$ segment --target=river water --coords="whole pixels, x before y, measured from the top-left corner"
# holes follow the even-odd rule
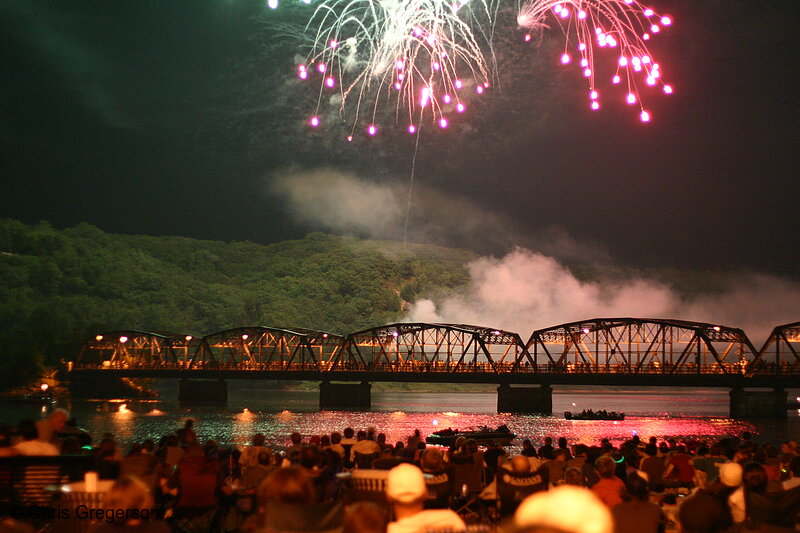
[[[724,389],[666,389],[652,388],[620,391],[589,387],[580,388],[554,387],[553,416],[496,414],[496,394],[492,392],[373,392],[371,411],[319,411],[317,391],[274,390],[258,382],[230,380],[227,407],[178,406],[175,382],[155,382],[162,395],[159,400],[74,401],[66,405],[77,419],[79,426],[97,438],[107,432],[113,433],[125,451],[133,443],[149,438],[155,440],[178,429],[189,418],[194,419],[196,432],[201,440],[214,439],[224,446],[243,445],[257,432],[265,433],[269,444],[278,448],[287,444],[289,434],[295,430],[306,436],[339,431],[348,426],[358,429],[373,427],[386,434],[390,442],[403,440],[417,428],[425,435],[446,427],[461,428],[476,425],[497,426],[504,423],[519,437],[511,446],[518,449],[524,437],[540,444],[545,436],[567,437],[570,442],[597,443],[604,437],[618,443],[636,434],[642,437],[715,438],[740,435],[744,430],[753,433],[757,441],[777,443],[787,440],[800,440],[800,413],[791,410],[786,421],[734,421],[728,417],[728,392]],[[3,399],[0,403],[0,420],[11,425],[24,418],[37,419],[47,415],[47,409]],[[626,412],[625,421],[568,421],[563,419],[563,411],[590,409]],[[794,399],[800,392],[789,390],[790,398]]]

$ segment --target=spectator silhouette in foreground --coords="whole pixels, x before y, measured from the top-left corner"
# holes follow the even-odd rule
[[[103,502],[106,509],[121,509],[126,511],[121,517],[114,515],[109,519],[100,522],[92,528],[91,533],[170,533],[170,528],[165,522],[158,520],[156,508],[148,486],[134,476],[127,476],[115,482],[109,491],[105,494]]]
[[[547,491],[539,492],[529,497],[521,503],[514,516],[515,533],[551,532],[570,533],[613,533],[614,529],[611,514],[607,507],[588,489],[565,485]]]
[[[435,509],[425,510],[424,505],[428,491],[422,471],[416,466],[409,464],[401,464],[389,471],[386,487],[386,495],[394,510],[395,521],[388,524],[387,533],[418,533],[440,531],[463,531],[466,527],[462,519],[454,512],[448,509]]]

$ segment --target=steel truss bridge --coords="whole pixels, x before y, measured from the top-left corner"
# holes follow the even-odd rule
[[[76,362],[68,364],[72,375],[165,378],[314,380],[325,381],[384,381],[494,383],[498,384],[743,387],[780,389],[800,387],[800,322],[775,327],[767,342],[757,350],[741,329],[683,320],[635,318],[596,318],[535,330],[525,342],[517,333],[479,326],[458,324],[406,323],[389,324],[341,336],[325,332],[296,328],[239,327],[196,338],[190,335],[129,331],[106,332],[86,341]]]

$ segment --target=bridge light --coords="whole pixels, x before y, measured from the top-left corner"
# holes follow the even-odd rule
[[[191,341],[193,337],[192,335],[186,335],[185,338],[186,341]]]
[[[42,383],[40,387],[40,389],[44,392],[46,392],[48,390],[49,386],[47,383]]]
[[[396,338],[400,335],[399,334],[397,331],[393,331],[395,332],[392,332],[392,335],[395,339]]]
[[[324,338],[328,338],[328,334],[326,333],[321,336]]]
[[[714,326],[713,329],[718,332],[721,330],[720,326]]]
[[[128,337],[126,336],[122,336],[119,338],[119,342],[124,344],[125,343],[128,341]]]
[[[590,329],[588,328],[583,328],[582,332],[585,334],[588,334],[590,331]]]
[[[98,335],[95,337],[96,341],[102,341],[104,337],[102,336],[104,335]]]
[[[244,334],[241,336],[242,340],[246,340],[250,337],[249,336],[248,334]]]
[[[497,336],[501,335],[501,331],[497,330],[495,330],[491,333],[496,336]]]

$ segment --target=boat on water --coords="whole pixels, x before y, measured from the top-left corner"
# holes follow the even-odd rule
[[[599,420],[620,421],[625,419],[625,413],[611,411],[610,413],[604,410],[594,412],[596,411],[589,410],[585,410],[580,413],[573,413],[567,410],[564,414],[565,420]]]
[[[44,404],[42,405],[52,404],[56,402],[56,400],[53,395],[53,394],[48,391],[42,391],[44,392],[39,392],[27,394],[19,396],[14,399],[19,402],[27,403]]]
[[[425,442],[429,444],[444,446],[453,446],[458,438],[462,437],[475,440],[480,445],[487,445],[491,443],[501,445],[507,445],[517,436],[506,425],[502,425],[495,429],[485,426],[472,427],[462,430],[449,428],[435,432],[427,436]]]

